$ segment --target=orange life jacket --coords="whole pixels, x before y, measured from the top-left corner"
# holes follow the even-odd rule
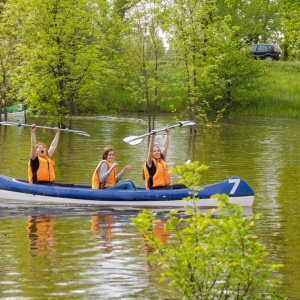
[[[93,174],[92,181],[92,189],[99,189],[100,187],[100,179],[98,173],[100,167],[102,163],[106,163],[109,170],[111,168],[112,164],[106,160],[102,160],[98,165],[95,170]],[[116,184],[116,168],[114,168],[110,173],[104,184],[105,189],[106,188],[110,186],[112,186]]]
[[[28,180],[30,184],[35,183],[33,179],[35,174],[36,176],[37,182],[54,182],[56,178],[55,179],[55,175],[54,168],[55,162],[48,157],[43,157],[37,156],[37,157],[39,161],[39,167],[36,173],[36,174],[33,173],[30,160],[29,159],[28,168]]]
[[[156,159],[152,159],[152,163],[156,166],[156,171],[152,179],[153,183],[152,187],[158,187],[169,186],[171,181],[169,172],[168,171],[168,165],[164,159],[161,158],[157,161]],[[150,177],[150,175],[147,168],[147,164],[145,162],[144,166],[145,184],[147,190],[151,189],[150,188],[148,184],[148,181]]]

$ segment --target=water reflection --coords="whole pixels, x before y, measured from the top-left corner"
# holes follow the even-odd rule
[[[46,215],[40,216],[28,216],[27,223],[27,229],[28,233],[27,236],[29,240],[29,255],[35,257],[33,256],[53,255],[55,252],[54,225],[55,217]]]
[[[153,227],[152,229],[154,234],[157,239],[158,237],[159,242],[165,245],[169,243],[168,242],[169,234],[164,230],[166,222],[166,220],[158,220],[153,223]],[[142,239],[144,247],[144,250],[147,255],[147,256],[151,253],[155,251],[155,250],[148,242],[145,236],[146,235],[142,235]]]
[[[162,244],[168,244],[168,239],[169,235],[165,232],[164,228],[165,228],[166,221],[162,220],[158,220],[160,221],[155,221],[153,225],[153,229],[155,236],[159,239]]]
[[[93,212],[92,215],[91,220],[92,224],[91,229],[94,237],[97,242],[99,242],[99,245],[103,245],[101,248],[104,252],[109,253],[113,251],[113,244],[112,242],[114,237],[113,234],[113,227],[115,223],[114,217],[112,214],[108,215],[100,216],[98,212]]]
[[[130,295],[130,299],[153,299],[153,295],[160,289],[148,290],[149,282],[147,264],[142,249],[143,245],[140,241],[140,236],[130,225],[130,218],[136,214],[120,212],[77,209],[52,208],[42,207],[31,208],[27,206],[20,207],[12,205],[8,208],[3,208],[0,201],[0,237],[4,229],[8,240],[12,240],[15,231],[15,246],[9,247],[2,243],[0,247],[5,258],[5,269],[0,270],[1,278],[0,283],[0,294],[4,293],[25,299],[29,299],[37,297],[68,299],[85,295],[90,299],[125,299]],[[15,226],[7,226],[7,222],[1,219],[10,219],[11,214]],[[16,220],[15,214],[23,215],[23,219]],[[18,288],[12,288],[12,283]],[[28,210],[34,213],[27,214]]]
[[[160,214],[158,219],[153,222],[153,226],[152,229],[155,236],[163,245],[167,245],[169,242],[169,235],[170,234],[165,231],[165,226],[167,222],[167,218],[165,212],[164,214]],[[213,218],[217,218],[221,213],[224,213],[224,210],[215,209],[211,209],[207,208],[208,209],[202,209],[197,212],[201,213],[203,215],[209,213],[211,213],[211,217]],[[142,237],[142,241],[145,248],[144,252],[148,255],[147,256],[151,253],[155,251],[155,249],[147,242],[146,238],[143,234]],[[241,213],[241,214],[244,218],[248,218],[253,216],[253,211],[251,207],[243,207]],[[185,214],[183,210],[177,213],[177,217],[180,218],[187,218],[190,216]]]

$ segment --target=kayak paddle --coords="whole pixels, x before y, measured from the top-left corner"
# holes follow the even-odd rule
[[[26,127],[30,127],[32,126],[28,124],[24,124],[20,122],[14,123],[15,122],[2,121],[4,122],[0,122],[1,125],[10,126],[15,126],[19,127],[23,126]],[[59,128],[60,132],[61,131],[67,132],[65,133],[72,132],[81,135],[87,136],[89,137],[91,136],[87,133],[83,131],[76,130],[72,130],[67,128]],[[53,130],[56,128],[54,127],[40,126],[36,125],[34,126],[37,128],[48,129]]]
[[[143,137],[149,136],[154,133],[149,132],[149,133],[144,134],[139,136],[130,136],[123,139],[125,142],[131,145],[135,145],[141,142]],[[166,130],[166,128],[171,129],[176,127],[187,126],[191,126],[196,125],[196,123],[192,121],[181,121],[177,124],[163,128],[164,129],[155,130],[155,133],[161,132]]]

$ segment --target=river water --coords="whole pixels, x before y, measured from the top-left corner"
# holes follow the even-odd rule
[[[27,204],[22,202],[0,201],[0,299],[181,299],[175,293],[171,293],[166,286],[160,284],[157,279],[158,270],[147,263],[147,250],[139,233],[133,226],[130,218],[137,215],[138,210],[127,210],[115,208],[105,209],[93,206],[78,206]],[[300,189],[300,166],[299,162],[300,136],[300,120],[292,119],[253,117],[235,117],[223,119],[220,129],[209,131],[198,125],[196,135],[191,135],[187,127],[172,129],[169,150],[167,159],[171,167],[189,160],[197,160],[210,167],[203,179],[203,184],[219,181],[233,175],[238,175],[249,183],[255,191],[255,202],[252,209],[253,213],[263,215],[254,228],[260,242],[266,246],[272,262],[285,264],[278,275],[282,281],[282,290],[289,299],[300,300],[300,231],[298,212]],[[91,137],[62,133],[58,148],[54,156],[57,181],[79,183],[90,183],[92,174],[102,155],[103,148],[109,144],[116,148],[116,160],[121,168],[130,163],[134,168],[122,178],[130,178],[138,185],[142,185],[141,172],[147,149],[147,139],[134,146],[126,144],[122,139],[128,136],[147,133],[146,117],[101,117],[79,118],[74,121],[73,129],[87,131]],[[26,128],[0,126],[0,173],[12,177],[27,178],[27,165],[30,149],[30,130]],[[49,145],[54,136],[54,131],[37,129],[37,140],[42,141]],[[164,116],[157,119],[157,128],[177,123],[173,118]],[[28,123],[52,126],[54,125],[42,118],[29,118]],[[166,239],[162,231],[162,224],[157,224],[157,231],[161,239]],[[162,143],[164,137],[160,136],[157,141]]]

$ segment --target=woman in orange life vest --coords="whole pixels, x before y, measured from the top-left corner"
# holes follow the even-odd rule
[[[113,162],[115,157],[115,152],[114,148],[109,146],[110,147],[105,147],[103,153],[102,157],[102,161],[98,164],[93,174],[92,181],[92,189],[100,189],[104,188],[117,189],[128,189],[135,190],[135,185],[131,180],[127,180],[119,182],[125,173],[132,169],[131,165],[127,165],[117,176],[117,172],[116,168],[118,164]]]
[[[44,143],[40,142],[36,143],[36,138],[35,133],[36,129],[35,124],[32,124],[30,128],[31,130],[31,145],[30,160],[28,164],[28,173],[29,183],[45,183],[54,182],[56,178],[55,177],[54,168],[55,163],[51,159],[56,149],[58,144],[60,131],[59,128],[55,128],[56,134],[50,146],[49,151]]]
[[[182,184],[178,184],[170,185],[171,181],[170,175],[168,169],[168,165],[166,162],[165,158],[167,154],[169,143],[169,128],[167,127],[165,128],[166,134],[162,152],[157,145],[154,145],[154,140],[156,132],[151,130],[150,144],[149,145],[147,158],[143,170],[143,178],[145,182],[146,189],[175,189],[186,188],[186,186]]]

